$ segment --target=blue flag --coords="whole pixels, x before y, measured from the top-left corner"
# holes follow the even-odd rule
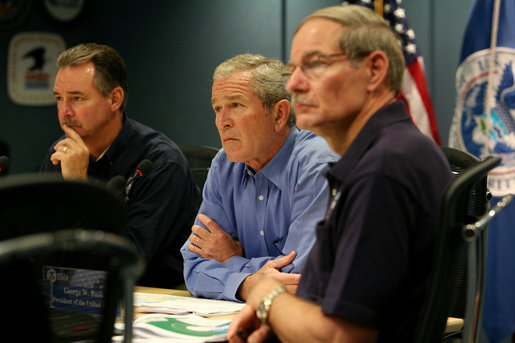
[[[474,0],[463,42],[460,64],[456,74],[457,102],[449,137],[450,146],[469,152],[482,159],[489,155],[502,156],[502,164],[489,174],[488,187],[494,196],[492,206],[505,194],[515,194],[515,84],[514,80],[515,60],[515,26],[512,21],[515,16],[515,0]],[[512,203],[490,223],[488,231],[488,249],[486,287],[483,311],[483,326],[491,342],[498,342],[515,333],[515,207]],[[500,1],[500,9],[496,18],[494,8],[495,1]],[[495,43],[491,46],[493,31]]]

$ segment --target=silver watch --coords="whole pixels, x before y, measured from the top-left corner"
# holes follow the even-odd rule
[[[275,289],[266,296],[263,298],[256,311],[256,315],[260,320],[262,323],[266,324],[267,322],[269,312],[273,299],[278,295],[286,291],[285,287],[280,287]]]

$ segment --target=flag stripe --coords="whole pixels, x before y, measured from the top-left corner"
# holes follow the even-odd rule
[[[412,110],[416,113],[412,114],[416,118],[415,120],[416,126],[420,122],[426,131],[425,133],[433,137],[433,138],[437,144],[441,144],[432,104],[428,90],[425,82],[424,73],[422,66],[423,64],[422,57],[418,57],[417,61],[407,66],[407,69],[416,86],[418,92],[414,92],[423,103],[423,107],[419,106],[419,104]],[[403,82],[407,82],[407,78],[405,77]]]
[[[398,36],[403,52],[406,65],[406,70],[401,88],[404,94],[399,94],[399,98],[403,99],[406,105],[414,123],[420,130],[424,134],[433,139],[437,144],[441,144],[430,96],[426,84],[423,66],[423,62],[418,50],[415,40],[415,34],[407,22],[405,11],[398,0],[385,0],[381,1],[365,0],[346,0],[341,4],[357,4],[382,13],[384,19],[389,23],[390,27]],[[382,6],[381,11],[377,8]]]

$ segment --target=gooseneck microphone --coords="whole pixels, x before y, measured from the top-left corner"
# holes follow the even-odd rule
[[[140,162],[136,168],[135,172],[132,176],[128,178],[125,188],[125,201],[129,201],[129,193],[132,187],[133,182],[137,179],[145,175],[150,171],[152,167],[152,163],[150,160],[146,159]]]
[[[0,173],[4,172],[6,170],[9,165],[10,160],[9,159],[7,156],[0,156]]]

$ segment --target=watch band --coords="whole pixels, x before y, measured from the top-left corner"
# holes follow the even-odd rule
[[[266,296],[263,298],[256,312],[256,316],[260,319],[261,322],[266,324],[268,319],[268,316],[272,302],[276,296],[284,292],[287,292],[285,288],[281,286],[281,287],[277,288],[272,291]]]

